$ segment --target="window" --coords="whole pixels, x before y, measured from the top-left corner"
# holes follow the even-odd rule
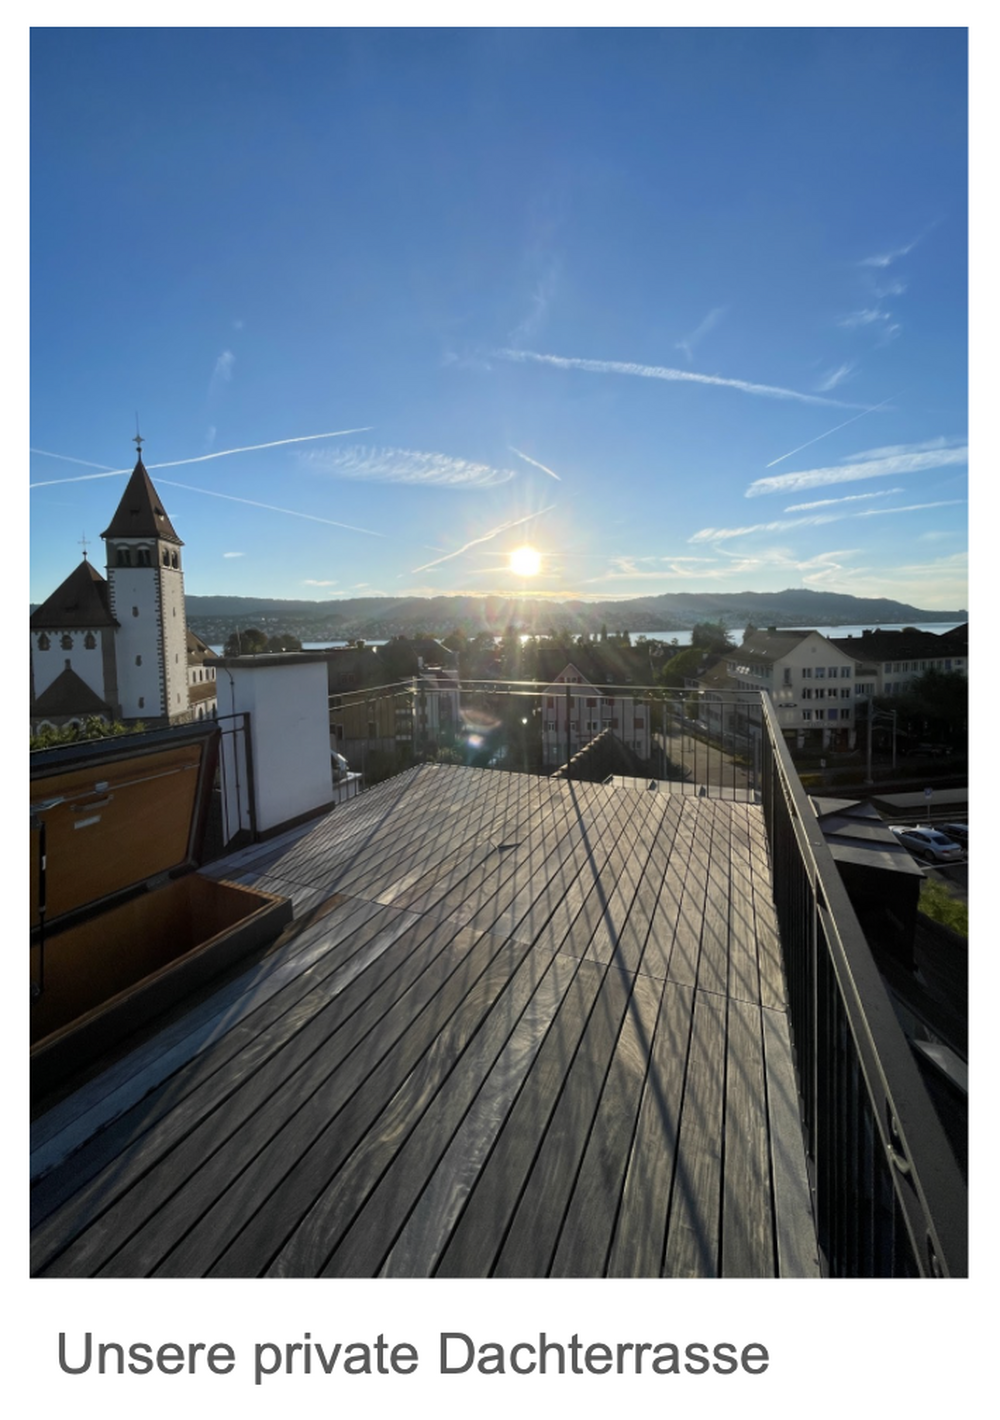
[[[162,565],[169,568],[170,562],[170,555],[168,550],[165,547],[162,554]]]
[[[138,708],[142,709],[145,705],[144,697],[138,697]]]
[[[645,729],[645,723],[644,719],[640,718],[635,718],[634,723],[634,729]]]
[[[587,708],[596,708],[597,704],[596,698],[588,698],[586,701]]]
[[[802,719],[805,723],[812,720],[812,710],[802,710]]]
[[[850,699],[851,691],[849,687],[845,688],[842,688],[840,694],[842,699]]]
[[[91,650],[96,648],[96,639],[92,632],[87,632],[84,639],[84,643],[85,649]]]
[[[825,710],[820,709],[815,712],[817,720],[825,720]]]
[[[556,720],[547,720],[545,723],[545,730],[548,732],[555,732],[557,728]]]
[[[68,633],[64,633],[61,638],[60,644],[62,649],[67,650],[72,650],[73,646],[72,636]]]
[[[783,684],[787,686],[792,683],[792,675],[791,668],[786,667],[783,671]]]
[[[555,697],[547,697],[547,703],[546,708],[552,710],[550,709],[555,709]]]
[[[832,679],[837,679],[838,669],[835,665],[834,667],[828,667],[828,676]]]
[[[38,639],[38,650],[47,651],[51,645],[50,638],[43,632]]]
[[[132,606],[132,616],[136,618],[139,616],[139,610],[137,606]]]
[[[813,692],[812,688],[806,687],[801,690],[801,695],[803,699],[813,699]]]
[[[824,667],[819,667],[819,666],[815,668],[815,675],[817,679],[825,678],[826,671]]]
[[[850,709],[841,709],[840,715],[842,721],[851,719],[851,713]]]
[[[116,565],[120,567],[127,567],[131,565],[131,557],[128,549],[120,546],[116,550]]]
[[[808,679],[812,678],[812,667],[807,667],[802,669],[802,675],[803,679]]]
[[[847,666],[842,666],[840,670],[840,677],[843,679],[850,678],[851,674],[851,667]]]
[[[171,566],[175,569],[179,569],[179,559],[178,554],[174,552],[171,558]]]
[[[136,666],[142,666],[142,655],[136,655],[135,662]]]
[[[141,567],[149,567],[151,563],[150,549],[147,547],[138,548],[137,557],[137,565]]]

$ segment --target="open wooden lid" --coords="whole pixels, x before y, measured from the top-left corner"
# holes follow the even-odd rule
[[[142,888],[150,880],[191,868],[199,862],[209,796],[218,756],[219,728],[209,721],[193,725],[65,746],[31,755],[31,926],[36,928],[40,920],[41,855],[39,825],[45,826],[45,920],[49,925]]]

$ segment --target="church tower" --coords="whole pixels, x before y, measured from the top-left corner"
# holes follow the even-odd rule
[[[137,436],[138,460],[109,527],[101,534],[106,544],[110,610],[118,624],[116,636],[117,689],[122,719],[177,723],[190,718],[187,667],[187,634],[180,550],[182,546],[141,459],[141,437]]]

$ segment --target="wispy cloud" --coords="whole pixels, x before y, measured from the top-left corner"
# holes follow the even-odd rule
[[[612,361],[567,357],[513,349],[501,349],[493,352],[495,357],[515,362],[533,362],[564,369],[571,369],[604,374],[610,373],[667,381],[693,382],[706,385],[731,388],[747,393],[771,398],[796,400],[808,403],[856,409],[857,405],[812,394],[741,380],[671,368]]]
[[[888,458],[928,451],[958,449],[967,454],[967,442],[965,436],[939,436],[932,439],[880,447],[863,451],[846,457],[852,461]]]
[[[412,573],[422,572],[438,566],[463,554],[472,548],[489,541],[507,530],[530,521],[554,509],[556,505],[549,506],[520,518],[507,521],[477,538],[472,539],[461,547],[413,570]]]
[[[773,460],[764,467],[770,468],[817,442],[844,428],[869,414],[882,408],[889,403],[889,399],[898,397],[892,396],[887,399],[867,409],[810,440]]]
[[[695,348],[706,335],[719,323],[726,313],[727,307],[718,307],[712,309],[702,321],[695,330],[678,342],[675,347],[684,353],[690,364],[693,360],[693,353]]]
[[[246,554],[241,551],[227,551],[222,554],[224,559],[231,559],[242,558]]]
[[[318,587],[332,587],[338,585],[337,580],[325,580],[308,578],[303,580],[303,585]]]
[[[891,515],[923,511],[965,503],[963,499],[937,501],[901,507],[868,509],[859,512],[823,514],[732,528],[704,528],[688,539],[689,543],[716,542],[742,536],[785,531],[798,527],[823,525],[848,518],[852,519],[880,515]]]
[[[828,392],[843,383],[853,372],[856,362],[852,361],[843,362],[839,367],[828,372],[817,387],[819,392]]]
[[[212,387],[231,381],[235,362],[235,357],[232,351],[227,349],[219,355],[215,362],[213,370],[211,383]]]
[[[845,329],[854,329],[891,322],[893,314],[879,306],[860,309],[843,317],[837,322],[839,326]]]
[[[108,476],[115,475],[125,470],[114,470],[109,466],[31,447],[28,452],[38,455],[72,463],[78,465],[97,469],[105,470]],[[69,482],[77,480],[56,480],[56,482]],[[28,485],[32,486],[46,486],[44,485]]]
[[[527,463],[539,469],[557,481],[561,481],[560,476],[543,464],[531,458],[513,446],[508,446],[511,452],[512,452]]]
[[[905,491],[902,487],[870,493],[848,495],[838,498],[832,498],[791,505],[783,511],[790,512],[807,510],[857,501],[875,499],[899,494]]]
[[[512,469],[497,469],[483,463],[465,460],[441,453],[389,448],[370,448],[359,446],[343,450],[314,452],[306,456],[305,461],[311,466],[336,476],[355,480],[470,489],[492,488],[507,482],[517,476]]]
[[[536,281],[531,293],[528,313],[508,335],[509,343],[515,347],[537,335],[544,325],[547,319],[549,307],[555,293],[559,272],[558,263],[554,260],[549,262],[546,268]]]
[[[857,265],[864,267],[887,268],[901,257],[909,254],[917,244],[920,239],[919,237],[898,248],[862,259]]]
[[[967,463],[968,447],[942,447],[929,452],[911,451],[905,446],[897,446],[897,452],[881,457],[852,456],[856,461],[840,465],[760,478],[751,483],[744,495],[749,498],[776,493],[785,493],[822,486],[883,476],[896,476]]]
[[[368,432],[374,426],[361,427],[307,436],[296,436],[251,446],[244,446],[174,461],[145,464],[147,470],[183,466],[228,456],[328,438],[340,437],[361,432]],[[61,479],[30,483],[29,488],[52,486],[59,484],[133,473],[131,468],[110,469],[104,473],[79,476],[72,479]],[[82,464],[84,461],[57,454],[47,454],[46,456]],[[45,455],[45,451],[33,449],[29,451]],[[106,466],[98,465],[87,465],[101,468]]]
[[[292,516],[352,531],[379,538],[385,538],[384,534],[371,530],[346,524],[316,515],[293,510],[211,490],[191,486],[165,479],[158,479],[158,483],[210,496]]]

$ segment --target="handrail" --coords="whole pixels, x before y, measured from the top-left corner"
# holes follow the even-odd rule
[[[796,1055],[808,1154],[811,1162],[820,1242],[833,1275],[967,1276],[967,1190],[820,826],[796,773],[767,695],[762,708],[766,728],[762,799],[771,853],[775,901],[788,987],[791,1032]]]

